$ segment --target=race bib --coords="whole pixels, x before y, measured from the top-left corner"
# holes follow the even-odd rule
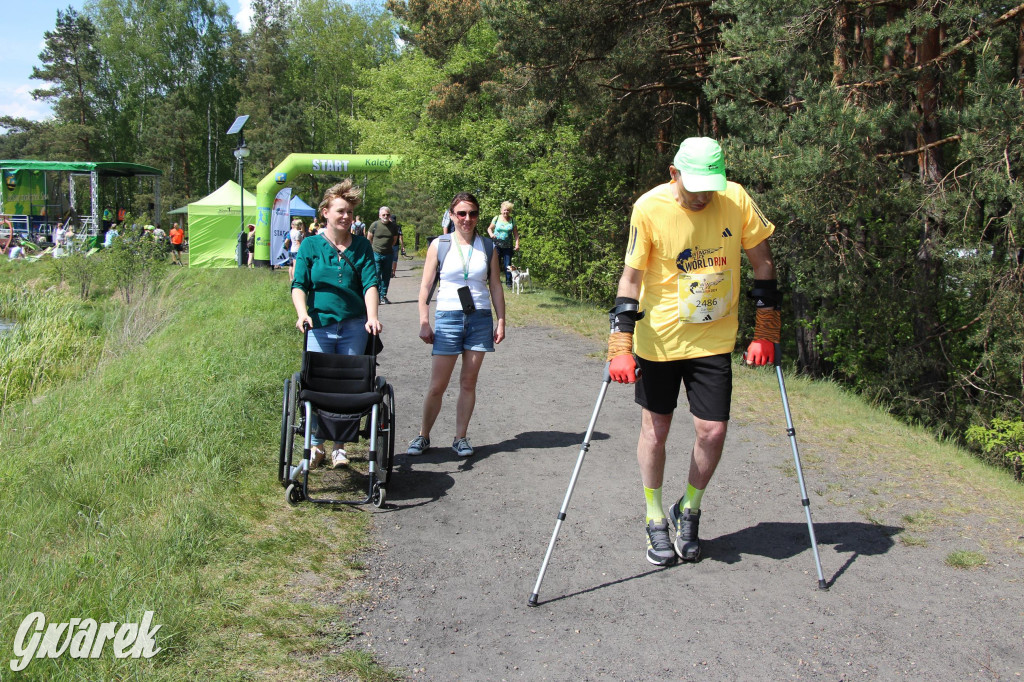
[[[696,274],[679,274],[678,279],[678,308],[680,321],[686,323],[707,323],[723,318],[728,314],[732,295],[732,271],[718,273]]]

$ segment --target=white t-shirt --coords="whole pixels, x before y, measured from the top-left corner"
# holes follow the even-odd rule
[[[469,285],[477,312],[489,310],[491,306],[488,284],[487,259],[483,251],[483,243],[479,235],[475,237],[472,251],[467,247],[457,243],[457,236],[452,236],[452,243],[444,262],[441,264],[440,281],[437,297],[437,310],[441,311],[462,310],[462,305],[457,293],[458,288]],[[463,258],[468,266],[468,281],[464,276]],[[462,258],[458,255],[461,247]]]
[[[289,235],[290,243],[289,252],[294,255],[298,251],[302,237],[302,231],[296,228],[291,228]]]

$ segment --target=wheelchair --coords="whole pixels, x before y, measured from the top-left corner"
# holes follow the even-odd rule
[[[287,502],[294,506],[303,501],[333,505],[360,505],[370,503],[379,508],[385,504],[387,486],[392,473],[396,437],[393,387],[382,377],[376,375],[376,352],[379,341],[371,335],[367,355],[341,355],[308,351],[308,327],[304,335],[302,367],[284,382],[278,479],[285,489]],[[362,436],[369,444],[367,496],[363,499],[345,500],[316,497],[310,494],[309,480],[313,414],[318,416],[319,426],[316,436],[341,443],[355,442]],[[295,442],[301,443],[301,459],[295,463]]]

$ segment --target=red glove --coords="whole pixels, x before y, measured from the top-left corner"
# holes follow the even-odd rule
[[[756,365],[774,364],[775,358],[774,343],[770,341],[762,339],[754,339],[747,348],[746,357],[747,364]]]
[[[611,379],[619,383],[633,384],[636,380],[636,364],[634,356],[630,353],[626,353],[617,356],[611,359],[609,367],[609,374]]]

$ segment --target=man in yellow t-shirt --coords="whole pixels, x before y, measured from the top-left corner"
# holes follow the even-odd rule
[[[636,401],[643,409],[637,454],[646,500],[647,560],[663,567],[678,561],[697,561],[701,555],[698,534],[701,497],[721,458],[730,411],[732,384],[731,355],[737,340],[741,250],[748,256],[755,280],[749,294],[758,308],[754,339],[747,351],[748,364],[774,363],[774,344],[779,342],[780,317],[774,261],[767,240],[774,230],[742,186],[726,180],[724,158],[720,144],[708,138],[688,138],[682,143],[669,169],[671,181],[646,192],[634,204],[623,272],[611,316],[608,359],[611,378],[620,383],[636,383]],[[687,491],[669,510],[676,537],[672,541],[661,500],[666,444],[681,385],[685,388],[697,436],[691,454]]]

